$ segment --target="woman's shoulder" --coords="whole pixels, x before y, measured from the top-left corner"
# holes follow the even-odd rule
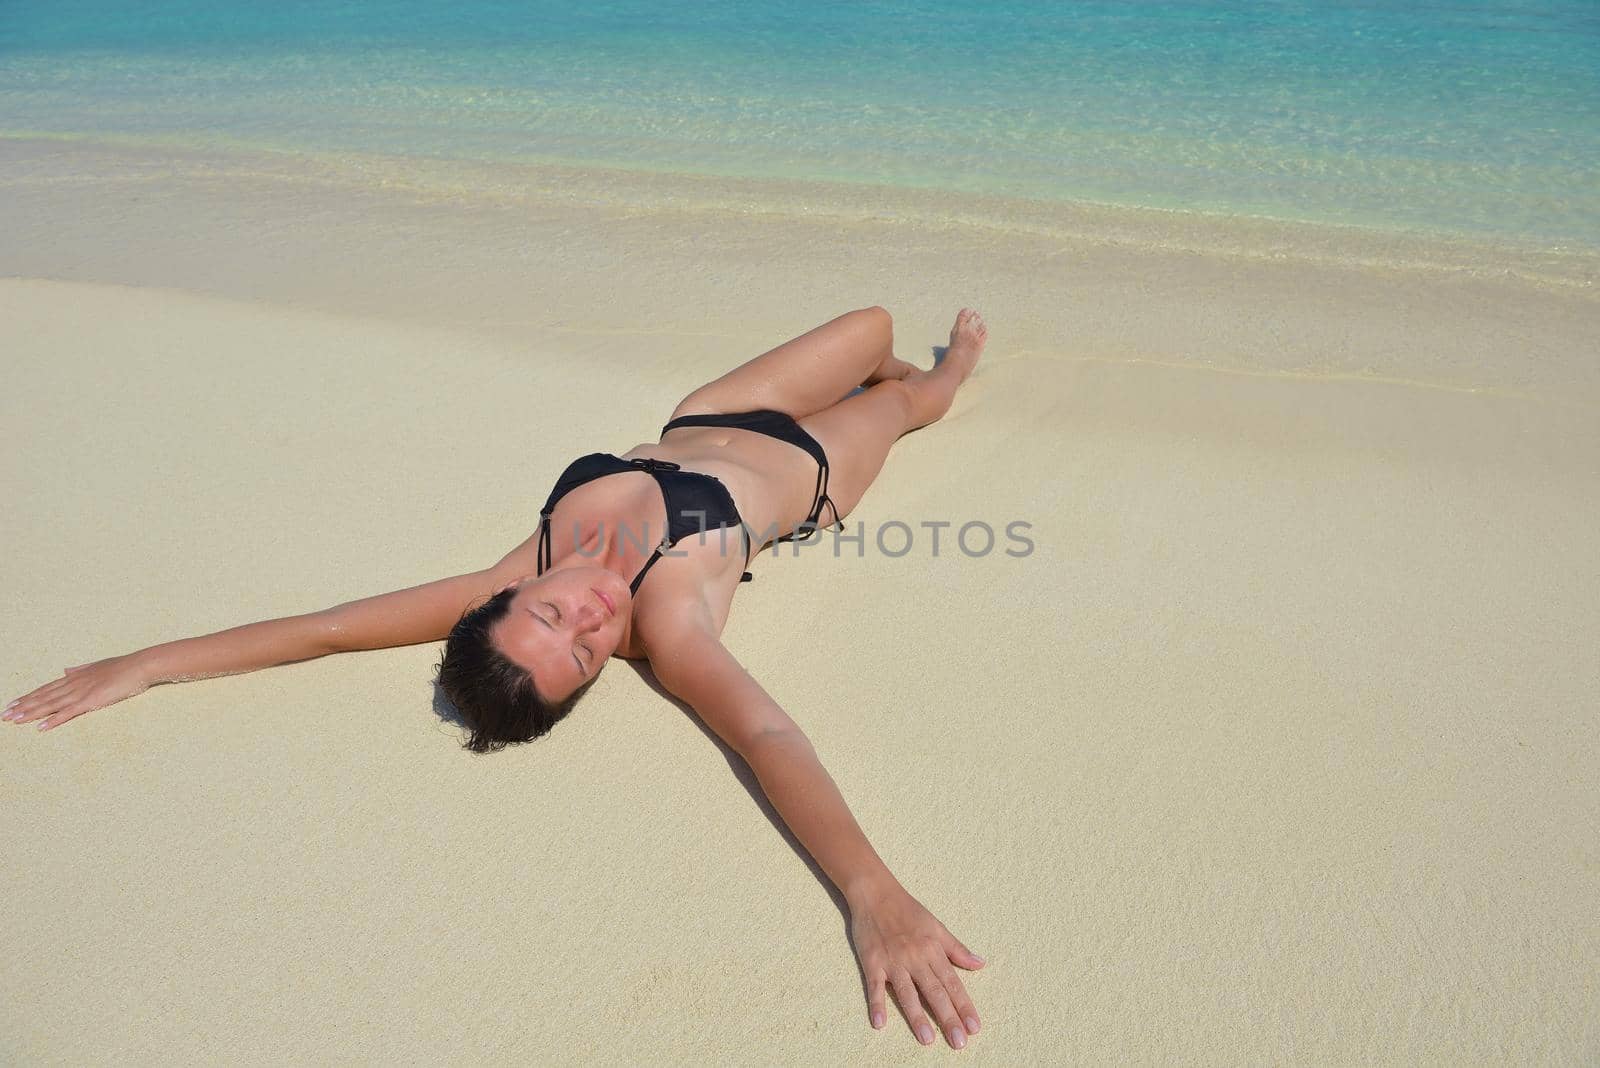
[[[627,647],[632,656],[655,662],[660,657],[673,655],[688,641],[707,635],[719,637],[727,618],[727,606],[718,607],[691,569],[684,568],[654,576],[642,589],[635,605]]]

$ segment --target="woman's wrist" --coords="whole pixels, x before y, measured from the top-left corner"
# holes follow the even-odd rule
[[[842,889],[848,905],[852,912],[866,909],[884,898],[904,891],[898,881],[886,867],[879,871],[866,873],[849,881]]]
[[[128,665],[137,672],[138,677],[147,685],[155,685],[167,681],[160,677],[160,669],[153,654],[156,647],[148,647],[126,655],[125,658]]]

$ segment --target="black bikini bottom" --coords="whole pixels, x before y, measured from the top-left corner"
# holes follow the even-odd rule
[[[671,421],[663,427],[661,434],[680,427],[726,427],[752,431],[786,442],[804,450],[816,460],[819,468],[812,509],[808,517],[796,532],[777,539],[781,541],[792,540],[803,530],[802,542],[820,529],[818,525],[824,504],[830,508],[834,521],[842,525],[836,506],[827,493],[829,469],[826,453],[821,444],[788,414],[773,410],[758,410],[742,413],[717,413],[683,416]]]

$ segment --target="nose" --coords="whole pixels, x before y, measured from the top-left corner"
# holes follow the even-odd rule
[[[592,594],[582,600],[574,616],[576,629],[581,633],[591,633],[600,629],[605,619],[605,611]]]

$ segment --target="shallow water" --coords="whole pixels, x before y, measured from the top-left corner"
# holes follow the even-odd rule
[[[482,162],[564,163],[731,176],[797,178],[1455,233],[1572,248],[1600,248],[1600,11],[1591,0],[1294,3],[1108,0],[1071,4],[918,2],[914,3],[657,5],[359,0],[337,4],[178,0],[151,11],[105,0],[0,7],[0,134],[83,136],[283,149],[329,156],[376,154]]]

